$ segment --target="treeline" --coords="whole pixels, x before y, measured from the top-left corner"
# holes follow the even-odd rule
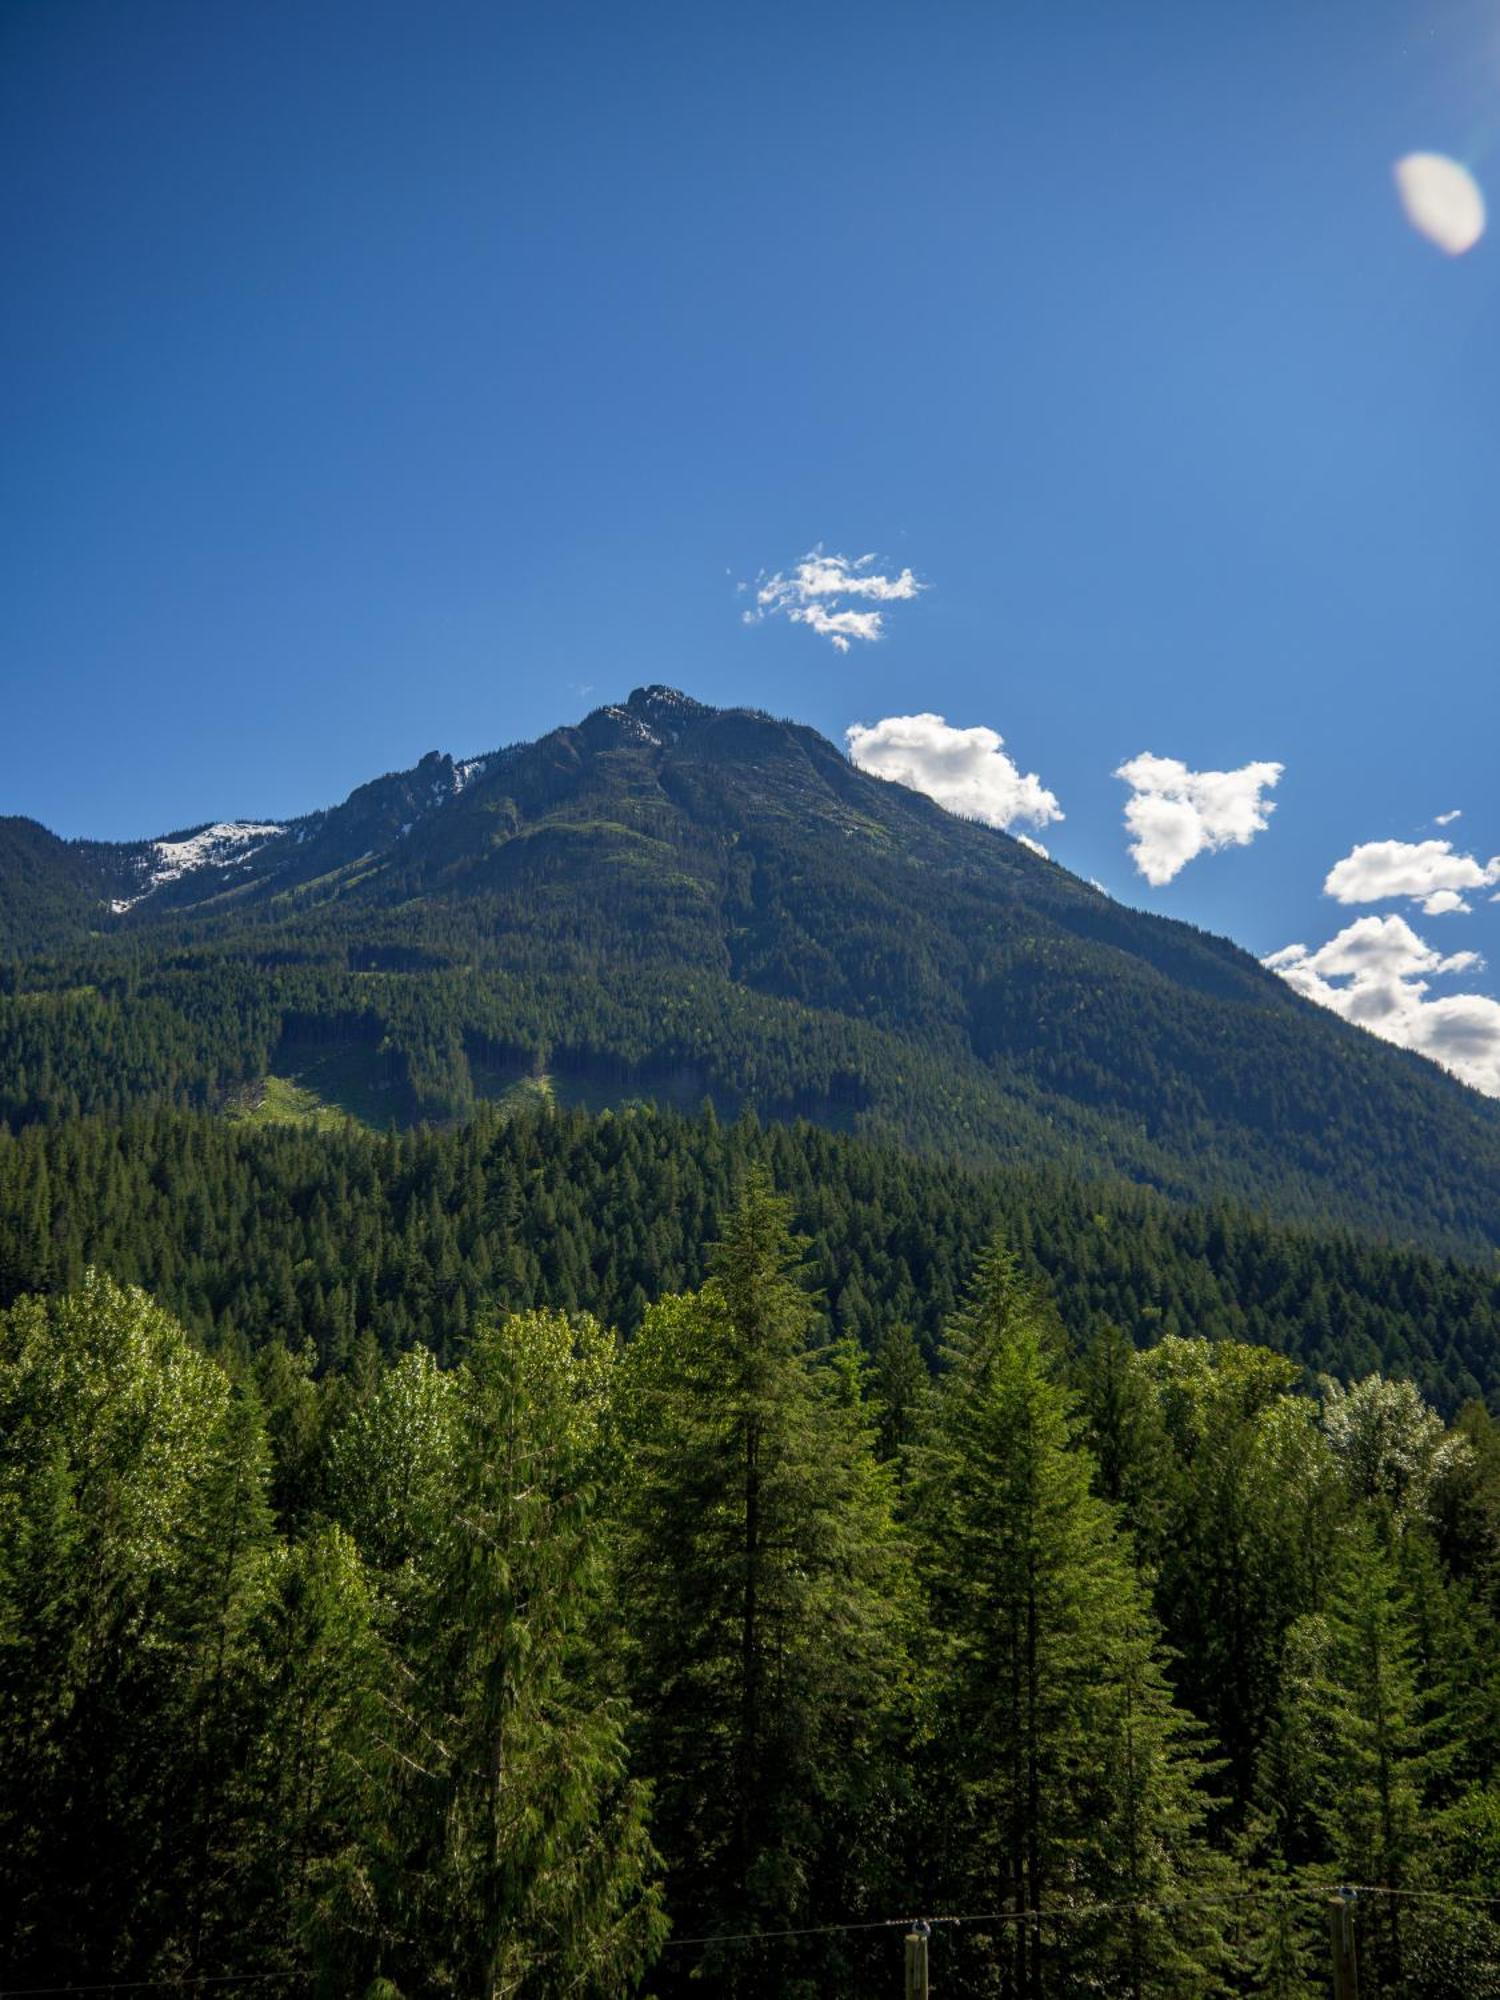
[[[590,1317],[537,1310],[481,1321],[445,1370],[423,1348],[318,1374],[281,1344],[211,1357],[148,1296],[99,1277],[0,1314],[0,1874],[5,1986],[246,1979],[326,1995],[865,1995],[898,1989],[903,1919],[935,1917],[934,1983],[950,1995],[1309,1999],[1327,1992],[1327,1892],[1354,1883],[1362,1994],[1432,2000],[1500,1994],[1500,1435],[1478,1405],[1448,1431],[1410,1386],[1375,1376],[1309,1397],[1288,1359],[1248,1344],[1167,1337],[1143,1354],[1107,1328],[1079,1353],[1015,1255],[992,1243],[945,1327],[935,1376],[907,1330],[888,1327],[871,1359],[821,1317],[783,1201],[753,1172],[695,1288],[656,1299],[623,1345]]]
[[[363,1344],[390,1356],[416,1344],[453,1359],[476,1324],[497,1309],[591,1310],[629,1335],[662,1294],[699,1286],[736,1185],[762,1165],[793,1201],[796,1225],[813,1240],[809,1271],[834,1331],[872,1351],[889,1327],[907,1324],[930,1359],[983,1244],[998,1227],[1031,1275],[1047,1283],[1072,1338],[1084,1344],[1107,1322],[1146,1345],[1164,1333],[1264,1344],[1336,1377],[1405,1374],[1448,1416],[1475,1396],[1500,1406],[1500,1277],[1493,1268],[1372,1243],[1354,1234],[1294,1229],[1232,1207],[1185,1208],[1126,1184],[1089,1185],[1048,1171],[972,1170],[812,1127],[694,1119],[643,1109],[619,1115],[485,1113],[461,1127],[390,1135],[249,1125],[167,1111],[0,1133],[0,1301],[77,1286],[90,1263],[149,1290],[209,1346],[240,1353],[274,1341],[347,1371]]]

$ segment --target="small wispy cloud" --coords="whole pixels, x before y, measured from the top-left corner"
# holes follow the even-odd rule
[[[884,635],[885,610],[856,608],[869,605],[886,606],[913,600],[927,587],[908,566],[893,576],[875,567],[879,558],[870,553],[854,559],[827,553],[818,544],[787,572],[763,573],[756,579],[754,608],[742,613],[745,624],[756,624],[777,615],[829,639],[836,649],[847,654],[853,642],[874,643]]]
[[[1438,826],[1446,826],[1453,823],[1462,817],[1462,809],[1453,809],[1435,816],[1433,823]]]
[[[845,732],[850,759],[859,769],[923,792],[950,811],[1006,830],[1018,823],[1042,826],[1065,817],[1056,797],[1034,773],[1024,774],[1005,750],[1003,737],[984,725],[964,728],[951,725],[939,714],[889,716],[871,725],[853,724]],[[1040,843],[1027,841],[1041,852]]]
[[[1358,844],[1328,872],[1323,892],[1344,905],[1366,904],[1401,898],[1419,904],[1428,916],[1471,910],[1466,892],[1500,883],[1500,855],[1483,862],[1471,855],[1458,853],[1450,840],[1430,839],[1418,842],[1390,840]]]
[[[847,653],[851,641],[873,642],[881,637],[883,614],[877,611],[831,610],[815,602],[802,607],[790,609],[787,614],[793,622],[803,623],[820,635],[830,638],[836,649]]]
[[[1315,951],[1300,943],[1287,946],[1262,961],[1305,996],[1394,1043],[1427,1055],[1477,1090],[1500,1097],[1500,1002],[1480,993],[1462,993],[1429,998],[1430,980],[1480,969],[1484,961],[1471,950],[1444,955],[1427,944],[1399,915],[1369,915],[1358,918]]]
[[[1257,833],[1266,829],[1274,805],[1262,795],[1277,784],[1286,767],[1278,762],[1253,762],[1232,771],[1193,771],[1180,761],[1145,752],[1120,766],[1115,773],[1132,790],[1123,815],[1131,840],[1130,853],[1139,872],[1156,887],[1171,881],[1195,856],[1233,846],[1247,846]]]

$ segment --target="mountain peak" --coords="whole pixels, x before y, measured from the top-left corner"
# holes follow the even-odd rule
[[[664,739],[673,740],[687,725],[711,716],[715,711],[682,692],[662,684],[654,684],[632,690],[625,705],[626,709]]]

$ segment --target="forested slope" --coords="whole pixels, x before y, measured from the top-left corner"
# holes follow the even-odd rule
[[[1051,1163],[1081,1174],[1119,1173],[1184,1197],[1224,1196],[1306,1218],[1475,1250],[1500,1243],[1500,1109],[1436,1069],[1317,1010],[1227,941],[1122,907],[1000,832],[959,820],[920,795],[859,773],[816,732],[745,710],[710,710],[668,690],[647,689],[565,731],[463,764],[438,756],[360,789],[342,806],[275,827],[238,823],[115,851],[113,860],[28,833],[0,851],[10,951],[0,971],[0,1117],[16,1125],[157,1103],[217,1110],[274,1076],[324,1063],[360,1114],[377,1122],[449,1121],[540,1076],[604,1097],[640,1095],[815,1119],[977,1162]],[[80,916],[80,869],[134,888]]]
[[[0,1135],[0,1300],[78,1285],[89,1264],[148,1288],[202,1337],[231,1351],[310,1344],[321,1365],[347,1366],[362,1340],[390,1355],[418,1343],[451,1360],[487,1312],[540,1307],[593,1311],[632,1334],[656,1297],[702,1282],[704,1253],[747,1170],[762,1164],[791,1195],[797,1227],[811,1239],[808,1268],[835,1329],[873,1351],[892,1328],[911,1327],[929,1360],[983,1242],[997,1226],[1031,1271],[1048,1281],[1065,1324],[1080,1343],[1111,1322],[1144,1346],[1164,1335],[1252,1340],[1316,1370],[1352,1379],[1374,1370],[1408,1375],[1446,1412],[1478,1394],[1500,1401],[1500,1274],[1495,1267],[1373,1244],[1359,1234],[1290,1227],[1227,1204],[1182,1207],[1146,1190],[1021,1169],[973,1170],[813,1127],[694,1120],[645,1108],[619,1115],[485,1112],[460,1127],[379,1137],[349,1126],[331,1131],[231,1123],[204,1115],[155,1112]]]

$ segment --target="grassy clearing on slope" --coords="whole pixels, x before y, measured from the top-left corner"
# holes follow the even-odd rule
[[[515,1068],[484,1063],[471,1058],[470,1071],[476,1096],[486,1104],[517,1112],[529,1110],[541,1105],[551,1105],[555,1100],[552,1076],[546,1072],[517,1075]]]
[[[312,1089],[290,1077],[270,1074],[265,1077],[255,1100],[230,1106],[229,1115],[234,1121],[255,1124],[290,1124],[337,1130],[356,1122],[348,1112],[322,1098]]]
[[[287,1039],[273,1053],[273,1069],[256,1089],[246,1092],[228,1108],[231,1118],[265,1124],[294,1124],[335,1130],[353,1123],[378,1131],[411,1125],[415,1114],[409,1090],[391,1078],[385,1056],[368,1045],[350,1042],[320,1043]]]

